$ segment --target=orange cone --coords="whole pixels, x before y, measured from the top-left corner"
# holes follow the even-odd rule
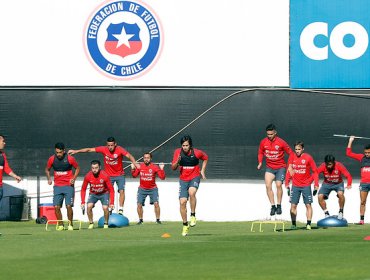
[[[164,238],[168,238],[172,236],[168,233],[165,233],[160,237]]]

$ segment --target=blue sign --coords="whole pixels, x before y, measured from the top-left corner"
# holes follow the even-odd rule
[[[370,52],[369,43],[370,21],[370,0],[290,0],[290,88],[370,88]]]

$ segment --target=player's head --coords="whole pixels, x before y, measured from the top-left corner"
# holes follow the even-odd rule
[[[106,145],[109,151],[112,152],[113,152],[115,148],[117,145],[116,141],[114,137],[108,137],[107,140]]]
[[[152,157],[152,154],[149,152],[147,152],[143,154],[143,158],[144,164],[149,165],[151,161]]]
[[[329,170],[333,170],[333,169],[335,165],[335,157],[333,155],[329,154],[325,156],[324,161],[327,169]]]
[[[101,168],[101,164],[99,160],[92,160],[91,163],[91,170],[94,175],[98,174]]]
[[[65,153],[65,147],[64,143],[60,142],[57,142],[55,145],[55,155],[60,159],[64,157]]]
[[[295,152],[297,156],[299,156],[303,153],[304,149],[304,142],[302,141],[296,141],[294,145]]]
[[[0,150],[4,149],[5,145],[6,145],[5,140],[5,136],[4,135],[0,135]]]
[[[366,158],[370,158],[370,144],[369,144],[365,146],[364,149],[364,153]]]
[[[276,136],[277,132],[276,130],[276,126],[274,124],[270,124],[268,125],[267,125],[266,129],[266,133],[269,140],[273,140]]]
[[[189,152],[189,151],[193,146],[192,140],[191,136],[187,135],[186,135],[182,137],[180,141],[182,148],[183,151],[185,152]]]

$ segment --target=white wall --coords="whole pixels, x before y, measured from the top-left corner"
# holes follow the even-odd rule
[[[202,181],[197,196],[198,200],[198,204],[196,212],[198,220],[211,221],[248,221],[265,219],[269,216],[270,206],[265,191],[265,187],[262,181],[235,181],[231,182],[220,180],[208,180]],[[165,221],[181,221],[179,210],[178,195],[178,182],[166,180],[158,183],[159,189],[161,212],[161,219]],[[358,181],[354,181],[352,190],[345,190],[346,202],[344,210],[344,215],[347,220],[352,223],[359,221],[359,208],[360,202],[359,198]],[[131,222],[138,220],[136,209],[136,194],[138,181],[128,178],[126,186],[126,201],[124,211],[124,215],[128,217]],[[32,197],[36,196],[37,184],[35,180],[26,180],[18,184],[11,180],[3,181],[19,188],[27,188],[28,196]],[[75,219],[87,221],[87,217],[82,215],[80,208],[80,187],[83,181],[77,181],[76,186],[75,208],[74,206]],[[339,209],[335,193],[331,193],[330,197],[327,202],[331,215],[337,215]],[[313,223],[325,217],[317,201],[317,196],[313,204]],[[144,221],[155,221],[154,210],[147,199],[147,204],[144,208]],[[282,203],[283,211],[282,219],[286,220],[290,220],[289,210],[290,206],[288,197],[284,191],[283,204]],[[41,182],[41,195],[52,195],[52,188],[45,180]],[[305,211],[305,207],[302,200],[298,206],[298,221],[306,222]],[[94,210],[94,220],[96,221],[102,216],[102,212],[99,201]],[[36,218],[37,213],[36,198],[32,198],[32,217]],[[41,198],[41,203],[52,203],[52,197]],[[365,222],[370,222],[370,213],[365,216]],[[65,207],[62,214],[66,217]]]
[[[1,1],[0,34],[0,86],[76,86],[80,85],[91,86],[158,86],[289,86],[289,0],[230,0],[226,1],[202,0],[147,0],[143,3],[149,6],[159,18],[162,25],[164,37],[162,53],[155,66],[144,75],[133,80],[121,81],[104,76],[91,65],[85,53],[83,40],[85,25],[94,10],[102,4],[101,0],[20,0],[16,1]]]

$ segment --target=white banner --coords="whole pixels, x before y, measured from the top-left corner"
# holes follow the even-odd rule
[[[79,0],[20,0],[16,1],[1,1],[0,6],[2,13],[0,20],[0,86],[250,86],[289,86],[289,0],[231,0],[227,1],[195,0],[181,1],[177,0],[117,1]]]

